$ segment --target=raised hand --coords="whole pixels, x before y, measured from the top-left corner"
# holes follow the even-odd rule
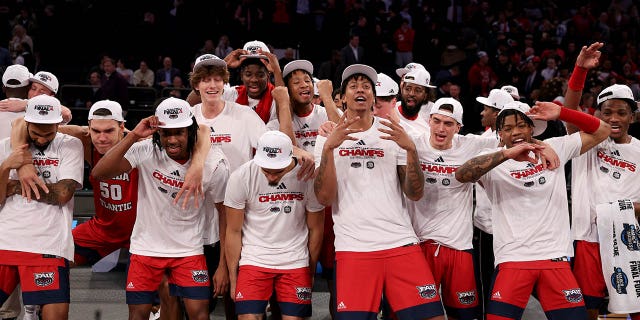
[[[545,147],[529,143],[522,143],[514,146],[503,151],[505,157],[521,162],[530,162],[534,164],[538,164],[538,154]],[[535,157],[531,157],[530,152],[533,152],[535,155]]]
[[[330,135],[328,136],[324,146],[327,148],[334,149],[341,145],[345,140],[357,141],[358,139],[351,136],[349,134],[360,132],[364,130],[361,128],[348,128],[361,118],[357,116],[351,119],[347,119],[347,112],[345,112],[340,119],[339,123],[333,129]]]
[[[150,136],[158,130],[158,126],[162,124],[155,115],[142,119],[131,132],[140,138],[145,138]]]
[[[537,101],[527,114],[531,119],[540,120],[546,120],[546,121],[558,119],[562,107],[552,102],[543,102]]]
[[[577,57],[575,65],[587,69],[592,69],[598,66],[601,54],[602,53],[598,50],[602,48],[604,44],[600,42],[596,42],[588,46],[584,46],[582,47],[578,57]]]
[[[408,150],[415,149],[415,145],[413,141],[406,132],[397,119],[392,116],[387,115],[387,120],[389,121],[382,120],[381,123],[390,129],[378,128],[379,131],[388,134],[380,136],[381,139],[390,140],[394,141],[399,146],[404,150]]]

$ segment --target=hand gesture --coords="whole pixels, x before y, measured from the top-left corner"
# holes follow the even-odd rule
[[[141,120],[131,132],[140,138],[144,138],[150,136],[158,130],[158,126],[165,123],[160,123],[157,117],[155,116],[150,116]]]
[[[26,198],[29,202],[32,199],[31,194],[32,190],[36,198],[36,199],[40,199],[40,188],[46,193],[50,193],[44,182],[39,176],[35,167],[32,163],[24,165],[17,169],[20,182],[21,182],[22,192],[22,196]]]
[[[341,145],[345,140],[357,141],[358,139],[348,135],[350,134],[364,131],[360,128],[353,129],[348,127],[361,119],[357,116],[351,119],[347,119],[347,112],[345,112],[340,119],[339,124],[333,128],[333,130],[327,138],[325,145],[326,148],[334,149]]]
[[[327,121],[322,124],[321,125],[318,130],[318,133],[320,136],[327,137],[332,133],[334,129],[337,125],[335,122],[329,121]]]
[[[239,56],[247,54],[247,51],[243,49],[235,49],[224,58],[224,60],[227,64],[228,69],[229,68],[235,68],[239,67],[244,58],[242,58]]]
[[[183,185],[176,195],[175,199],[173,201],[174,205],[178,204],[179,200],[184,196],[181,207],[183,210],[187,208],[187,204],[190,198],[193,197],[194,207],[199,209],[199,200],[203,199],[204,195],[202,187],[203,171],[202,167],[193,165],[189,167],[186,173],[185,178]]]
[[[592,69],[598,66],[601,53],[599,49],[603,47],[604,44],[600,42],[596,42],[588,46],[584,46],[582,47],[578,57],[577,57],[575,65],[587,69]]]
[[[537,156],[541,161],[543,168],[550,170],[554,170],[560,167],[561,163],[559,157],[553,148],[549,147],[544,143],[541,145],[542,149],[537,152]]]
[[[382,139],[395,141],[398,146],[405,150],[415,149],[415,145],[413,141],[409,136],[404,129],[397,120],[390,116],[386,116],[388,121],[382,120],[381,123],[390,129],[378,128],[379,131],[388,134],[379,137]]]
[[[552,102],[543,102],[537,101],[527,114],[531,119],[536,120],[546,120],[546,121],[558,119],[562,107]]]
[[[272,73],[276,70],[280,70],[279,62],[278,58],[275,54],[268,52],[263,51],[259,50],[260,54],[267,56],[269,62],[265,63],[266,68],[267,66],[268,71]]]
[[[537,165],[538,161],[538,154],[544,147],[538,145],[527,143],[522,143],[514,146],[506,149],[503,151],[506,158],[512,159],[516,161],[523,162],[527,161]],[[535,157],[531,157],[530,154],[532,151],[535,155]]]

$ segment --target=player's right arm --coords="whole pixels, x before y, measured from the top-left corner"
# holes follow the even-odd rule
[[[28,144],[24,144],[12,151],[12,152],[2,163],[0,166],[0,204],[4,204],[6,197],[13,194],[12,190],[8,190],[9,178],[9,174],[11,169],[17,169],[22,166],[26,164],[32,164],[32,159],[31,155],[28,150]]]
[[[537,160],[529,156],[529,151],[537,152],[541,147],[535,144],[523,143],[510,148],[504,149],[488,154],[480,155],[470,159],[457,169],[455,173],[455,179],[462,183],[471,182],[475,182],[481,178],[484,175],[497,166],[509,159],[513,159],[517,161],[528,161],[535,164]]]
[[[565,102],[564,106],[570,109],[578,110],[579,105],[588,71],[598,66],[601,53],[599,49],[603,47],[603,43],[599,42],[595,42],[589,46],[583,46],[576,60],[575,66],[570,78],[565,96]],[[578,127],[572,123],[567,122],[567,130],[569,134],[580,131]]]
[[[328,120],[337,123],[340,118],[340,113],[333,99],[332,94],[333,90],[332,81],[325,79],[318,81],[317,85],[319,93],[320,98],[325,108],[328,118]]]
[[[238,209],[227,206],[224,209],[226,216],[226,221],[225,250],[227,266],[229,271],[230,295],[235,302],[235,294],[240,256],[242,244],[242,228],[244,221],[244,209]]]
[[[142,137],[151,136],[158,128],[158,120],[156,116],[151,116],[141,120],[135,128],[120,141],[109,150],[98,162],[91,171],[91,175],[100,180],[106,180],[131,170],[132,166],[124,156],[131,146]]]

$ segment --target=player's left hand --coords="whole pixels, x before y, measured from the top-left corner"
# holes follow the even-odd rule
[[[298,180],[307,181],[310,179],[314,178],[315,174],[315,164],[313,155],[311,153],[299,148],[294,148],[294,155],[297,159],[298,163],[301,167],[297,175]]]
[[[530,110],[527,114],[532,120],[543,120],[547,121],[554,120],[558,119],[562,107],[552,102],[545,102],[537,101],[534,106],[532,106]]]
[[[227,268],[225,267],[218,267],[213,277],[212,276],[213,297],[223,296],[228,292],[230,284]]]
[[[390,140],[394,141],[400,147],[405,150],[415,149],[415,145],[413,141],[395,118],[388,116],[385,118],[388,120],[381,120],[380,123],[384,125],[390,129],[378,128],[379,131],[388,134],[380,136],[381,139]]]
[[[31,194],[32,190],[36,199],[40,199],[40,190],[46,193],[50,193],[46,185],[43,180],[39,177],[35,166],[31,165],[24,165],[17,169],[20,182],[21,182],[22,192],[23,197],[27,198],[27,201],[31,201],[32,197]]]
[[[329,136],[337,125],[335,122],[329,121],[327,121],[320,125],[320,126],[318,130],[318,133],[320,136],[327,137]]]
[[[537,150],[538,157],[541,161],[543,168],[550,170],[554,170],[560,167],[561,163],[558,155],[553,148],[549,147],[546,143],[542,143],[542,149]]]
[[[195,166],[191,165],[188,169],[186,173],[184,182],[182,188],[178,192],[173,202],[174,205],[178,204],[181,198],[183,198],[181,207],[183,210],[187,208],[188,201],[193,198],[194,207],[199,209],[199,200],[203,199],[204,195],[202,187],[203,173],[203,168],[199,166]]]

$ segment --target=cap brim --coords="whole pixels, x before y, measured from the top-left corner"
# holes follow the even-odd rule
[[[247,54],[245,55],[240,55],[240,58],[253,59],[264,59],[268,60],[268,57],[266,55],[258,54]]]
[[[290,165],[291,163],[292,157],[285,158],[277,161],[272,159],[267,159],[261,156],[257,155],[253,158],[254,163],[260,167],[262,168],[269,169],[283,169]]]
[[[486,106],[493,107],[490,103],[488,98],[486,97],[476,97],[476,101]]]
[[[430,113],[430,115],[435,114],[437,114],[449,117],[453,119],[461,126],[463,126],[462,120],[458,121],[457,118],[456,120],[452,113],[446,111],[440,110],[432,110]]]
[[[355,74],[363,74],[371,80],[375,84],[377,81],[377,73],[375,69],[367,65],[359,64],[353,64],[345,68],[342,75],[341,82],[342,83],[351,76]]]
[[[284,67],[282,74],[283,77],[285,77],[292,72],[296,70],[303,70],[309,73],[309,74],[313,74],[313,64],[310,62],[306,60],[297,60],[290,62],[286,65]]]
[[[39,124],[58,124],[62,122],[63,120],[62,116],[56,119],[47,119],[49,120],[35,119],[30,117],[26,115],[25,114],[24,119],[25,121],[30,123]]]
[[[225,61],[221,59],[209,59],[201,62],[200,62],[194,66],[194,71],[198,68],[204,66],[211,65],[215,65],[223,67],[227,67],[227,65]]]
[[[404,80],[405,83],[409,83],[421,86],[425,86],[425,85],[417,83],[413,81],[410,81]],[[429,88],[435,88],[437,87],[429,84],[427,84],[426,87]]]
[[[534,126],[532,135],[535,137],[540,135],[544,133],[546,131],[547,125],[547,121],[541,120],[534,120],[532,119]]]
[[[157,126],[160,128],[168,129],[177,128],[183,128],[191,126],[193,123],[193,119],[191,118],[188,120],[187,120],[180,122],[162,125]]]
[[[397,68],[396,70],[396,74],[401,78],[407,73],[409,72],[409,70],[405,68]]]

